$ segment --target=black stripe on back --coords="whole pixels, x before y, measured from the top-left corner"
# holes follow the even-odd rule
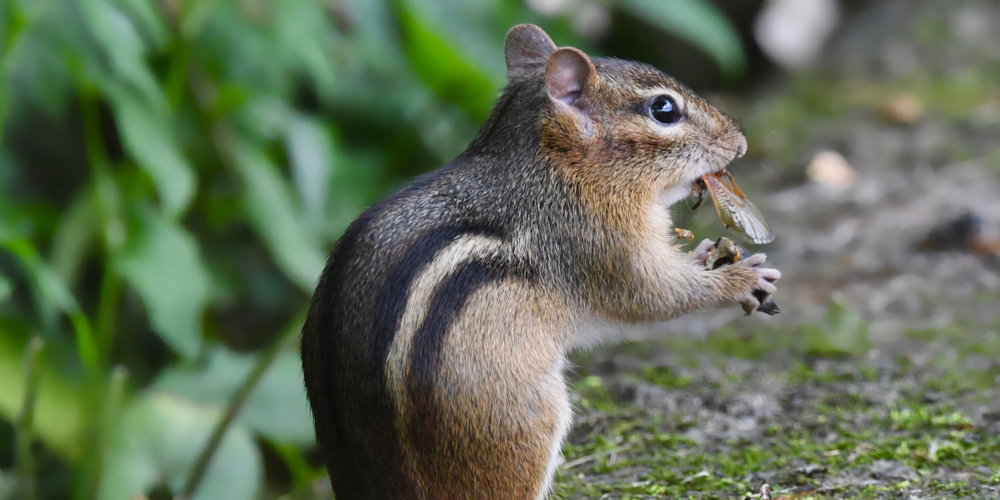
[[[414,280],[433,260],[439,252],[463,235],[484,236],[502,239],[502,231],[494,227],[446,227],[427,233],[410,246],[388,275],[376,302],[376,310],[375,327],[371,339],[372,367],[375,380],[385,380],[385,365],[389,350],[393,342],[409,299],[410,290]],[[386,392],[384,400],[385,404],[391,404],[391,399]]]
[[[508,273],[506,266],[480,260],[473,260],[464,263],[440,283],[430,302],[424,319],[414,337],[410,354],[410,376],[408,382],[414,390],[411,398],[427,391],[434,383],[440,371],[441,353],[446,336],[452,325],[462,312],[468,299],[476,290],[490,283],[504,278]]]
[[[460,316],[472,294],[482,287],[496,281],[511,277],[532,280],[532,273],[528,268],[499,259],[477,260],[466,261],[439,284],[428,306],[427,313],[414,338],[409,359],[410,366],[407,388],[413,412],[411,424],[415,426],[410,432],[413,439],[433,438],[433,433],[428,433],[425,427],[433,422],[437,413],[433,397],[435,385],[441,371],[442,353],[449,331]]]

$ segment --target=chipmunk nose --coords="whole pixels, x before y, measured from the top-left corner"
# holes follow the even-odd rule
[[[735,158],[740,158],[744,156],[747,151],[748,145],[745,136],[741,133],[737,138],[735,149],[736,154]]]

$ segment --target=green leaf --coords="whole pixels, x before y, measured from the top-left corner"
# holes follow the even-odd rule
[[[738,33],[723,13],[708,0],[616,0],[618,6],[630,12],[638,18],[646,20],[687,41],[704,51],[713,58],[726,76],[733,77],[739,76],[744,72],[746,63],[741,41]]]
[[[147,309],[153,328],[172,349],[186,357],[194,357],[199,351],[202,339],[201,318],[210,298],[210,278],[201,257],[196,240],[181,226],[163,217],[146,212],[141,217],[141,228],[132,236],[114,262],[116,269],[140,295]]]
[[[17,483],[14,471],[7,473],[0,471],[0,499],[14,499],[17,491]]]
[[[76,460],[81,452],[79,438],[84,429],[81,411],[81,389],[78,382],[62,374],[51,352],[43,353],[38,371],[39,387],[32,426],[36,435],[47,446],[65,460]],[[0,419],[14,421],[22,408],[24,381],[23,358],[28,339],[27,326],[21,332],[7,324],[0,324],[0,382]]]
[[[325,258],[316,240],[310,236],[296,212],[288,186],[268,157],[256,147],[243,143],[237,143],[234,148],[235,162],[242,177],[245,187],[244,201],[246,210],[252,223],[280,267],[291,281],[307,291],[311,292],[324,265]]]
[[[259,96],[248,102],[239,110],[241,125],[257,136],[268,139],[286,134],[295,115],[295,110],[286,102],[272,96],[264,95]]]
[[[287,147],[295,183],[308,215],[312,220],[317,221],[323,216],[326,205],[326,198],[330,188],[330,182],[334,166],[333,143],[328,132],[318,120],[302,116],[297,116],[292,119],[287,135]]]
[[[66,312],[78,312],[80,308],[72,294],[54,271],[44,263],[31,243],[22,239],[10,240],[2,243],[12,254],[18,257],[32,280],[40,299],[60,310]]]
[[[182,9],[180,27],[180,32],[183,38],[190,40],[194,39],[201,31],[209,19],[221,2],[218,0],[202,0],[194,2],[186,2],[182,4]]]
[[[146,495],[156,486],[165,484],[174,492],[180,491],[198,454],[208,439],[212,429],[219,417],[220,410],[195,405],[160,392],[150,392],[135,400],[125,412],[109,447],[98,496],[99,500],[118,500],[135,498]],[[259,451],[248,431],[240,425],[231,425],[211,461],[193,500],[243,500],[257,498],[263,482],[262,463]]]
[[[130,18],[105,0],[81,0],[80,6],[91,35],[99,44],[107,58],[114,73],[141,93],[147,104],[155,110],[167,110],[167,101],[151,69],[146,65],[145,56],[146,46]]]
[[[835,295],[829,304],[827,315],[818,325],[800,325],[797,330],[796,342],[800,350],[808,355],[833,358],[842,358],[862,354],[867,351],[869,347],[867,324],[861,316],[845,305],[842,297]]]
[[[295,63],[311,76],[321,94],[328,94],[333,88],[336,82],[335,76],[336,72],[332,55],[333,41],[329,36],[333,30],[327,20],[328,18],[321,3],[310,0],[282,0],[284,1],[271,3],[272,12],[271,16],[279,48],[285,61]]]
[[[81,267],[97,239],[99,227],[98,214],[98,209],[93,188],[85,187],[81,191],[61,215],[58,225],[53,235],[51,254],[53,267],[59,275],[61,279],[72,287],[75,283]]]
[[[125,146],[141,167],[152,179],[157,189],[165,212],[173,217],[180,217],[189,205],[194,193],[197,180],[193,168],[184,156],[180,147],[173,138],[172,132],[165,118],[159,117],[156,113],[126,91],[118,91],[111,94],[113,100],[116,117]]]
[[[483,121],[488,115],[505,80],[505,69],[502,53],[505,33],[497,30],[490,14],[496,11],[495,2],[467,2],[456,0],[442,0],[426,1],[404,0],[399,3],[401,23],[405,38],[403,45],[410,60],[420,75],[439,96],[458,105],[470,116]]]
[[[28,240],[20,239],[4,240],[0,233],[0,247],[5,248],[19,260],[29,277],[39,309],[57,310],[67,315],[74,329],[76,336],[78,353],[83,364],[92,373],[96,373],[98,358],[96,343],[88,320],[80,308],[75,298],[61,278],[48,264],[44,262],[33,245]]]
[[[116,0],[116,3],[130,11],[133,15],[141,24],[151,41],[159,48],[166,46],[169,36],[167,29],[154,3],[147,0]]]
[[[13,288],[12,284],[8,278],[2,274],[0,274],[0,303],[1,303],[10,297],[12,293]]]
[[[824,324],[826,330],[829,334],[829,339],[834,346],[842,351],[857,354],[862,353],[869,348],[867,324],[861,316],[846,305],[842,297],[835,296],[831,302]]]
[[[248,428],[274,442],[304,446],[312,445],[315,441],[310,411],[304,390],[301,363],[297,353],[287,351],[280,353],[254,389],[236,420]],[[238,354],[220,347],[210,352],[205,367],[172,368],[164,372],[154,385],[158,389],[194,403],[224,406],[253,368],[256,361],[254,356]]]

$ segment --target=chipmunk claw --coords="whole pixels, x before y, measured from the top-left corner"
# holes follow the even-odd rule
[[[707,270],[713,270],[724,267],[733,266],[738,266],[750,271],[756,277],[756,281],[747,293],[737,300],[741,305],[746,316],[751,315],[755,310],[770,315],[778,314],[780,310],[777,305],[771,298],[777,289],[774,283],[781,278],[781,272],[777,269],[762,267],[767,258],[765,253],[750,254],[746,249],[726,238],[714,240],[704,239],[691,253],[696,262]]]
[[[752,268],[756,272],[758,279],[756,284],[747,296],[740,301],[745,316],[749,316],[755,311],[759,311],[765,314],[774,315],[779,313],[780,309],[771,298],[777,289],[774,283],[781,278],[781,272],[777,269],[761,267],[766,261],[766,254],[758,253],[748,256],[738,264]]]

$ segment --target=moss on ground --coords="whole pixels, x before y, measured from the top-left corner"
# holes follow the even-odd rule
[[[870,366],[844,371],[844,366],[819,371],[800,363],[775,374],[789,383],[773,416],[758,419],[763,429],[752,438],[730,438],[712,433],[713,419],[702,412],[664,411],[625,403],[614,393],[621,390],[622,380],[607,381],[595,376],[584,377],[576,386],[581,421],[564,451],[567,461],[559,473],[554,498],[693,498],[718,499],[743,498],[767,481],[775,491],[774,497],[797,494],[796,498],[906,498],[910,494],[947,498],[993,498],[1000,490],[1000,434],[973,423],[973,418],[957,408],[958,400],[965,404],[977,394],[961,375],[927,378],[921,385],[912,385],[913,374],[887,375]],[[703,380],[690,380],[662,367],[628,376],[638,384],[652,384],[682,392],[680,398],[717,398],[719,385]],[[890,405],[872,404],[871,395],[852,388],[881,379],[872,390],[900,390],[905,394]],[[756,393],[755,381],[745,381],[727,389],[723,400],[744,390]]]
[[[817,350],[813,343],[842,345],[836,335],[855,335],[853,329],[826,328],[825,339],[801,342],[802,329],[742,331],[725,327],[700,340],[676,336],[612,347],[575,360],[584,375],[573,385],[574,402],[578,410],[577,423],[564,450],[566,460],[557,478],[554,499],[690,498],[713,499],[760,498],[754,494],[764,482],[773,486],[773,498],[818,498],[857,499],[890,498],[998,498],[1000,490],[1000,363],[970,364],[972,358],[1000,360],[1000,344],[995,331],[960,326],[906,331],[907,352],[894,352],[886,349],[857,353]],[[822,352],[836,359],[815,356]]]

